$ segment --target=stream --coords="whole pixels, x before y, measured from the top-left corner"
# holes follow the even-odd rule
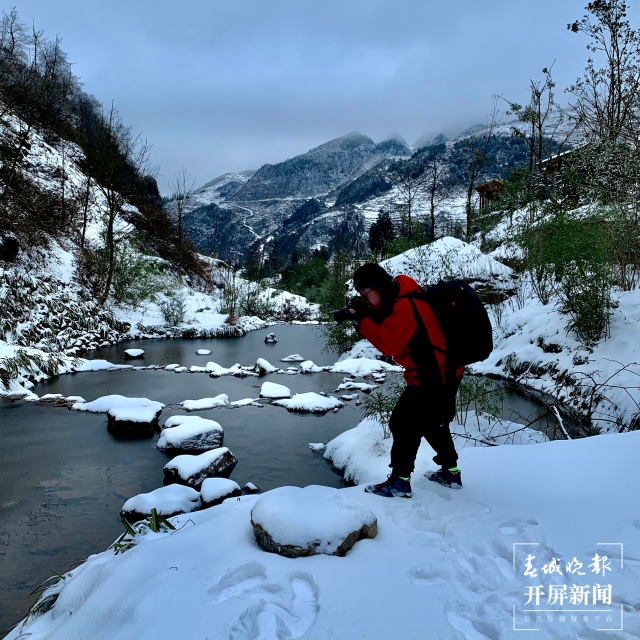
[[[126,499],[163,486],[163,467],[172,456],[154,449],[158,434],[148,439],[118,439],[109,433],[105,414],[74,411],[36,403],[0,401],[0,434],[3,463],[0,467],[0,629],[2,636],[25,615],[34,598],[28,594],[54,572],[62,573],[91,554],[103,551],[123,532],[119,512]],[[335,487],[343,486],[341,478],[323,459],[306,448],[309,442],[327,442],[360,421],[362,409],[351,402],[338,412],[321,415],[292,413],[275,406],[208,409],[193,414],[218,421],[225,430],[224,441],[239,461],[231,477],[241,486],[250,480],[264,491],[280,486],[317,484]],[[109,394],[143,397],[169,404],[226,393],[232,401],[257,396],[264,379],[288,386],[292,392],[333,392],[344,374],[270,375],[266,378],[226,376],[214,379],[203,373],[176,373],[160,370],[122,370],[68,374],[36,386],[33,390],[41,396],[48,392],[82,396],[88,401]],[[88,357],[123,364],[125,348],[144,348],[145,358],[132,364],[202,366],[211,360],[227,368],[237,362],[250,366],[259,356],[281,367],[280,359],[296,352],[322,366],[335,363],[337,355],[322,352],[324,345],[319,327],[280,325],[252,332],[241,338],[184,340],[162,339],[131,341],[90,352]],[[527,417],[541,407],[535,399],[506,390],[503,417],[514,419],[513,410]],[[161,423],[171,415],[184,413],[179,407],[167,407],[160,416]],[[277,344],[264,344],[265,334],[274,331],[278,338]],[[197,349],[211,349],[211,355],[197,356]]]

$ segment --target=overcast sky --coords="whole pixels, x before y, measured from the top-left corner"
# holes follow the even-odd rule
[[[397,131],[413,144],[424,132],[454,134],[485,119],[494,93],[525,102],[529,77],[539,78],[541,68],[556,61],[553,73],[560,90],[579,76],[587,57],[585,36],[569,33],[565,25],[584,15],[584,0],[349,0],[16,0],[21,19],[32,22],[50,37],[59,36],[86,90],[107,105],[114,101],[124,120],[153,144],[152,160],[160,166],[159,185],[162,192],[183,164],[199,186],[222,173],[252,169],[289,158],[356,129],[377,142]]]

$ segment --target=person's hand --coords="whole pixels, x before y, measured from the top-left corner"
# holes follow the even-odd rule
[[[351,320],[358,324],[362,321],[362,319],[368,315],[369,310],[367,305],[364,299],[360,296],[356,296],[350,301],[348,305],[351,316]]]

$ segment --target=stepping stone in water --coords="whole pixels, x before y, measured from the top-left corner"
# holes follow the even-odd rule
[[[260,397],[263,398],[276,399],[289,398],[291,397],[291,393],[290,389],[285,386],[276,383],[268,382],[263,382],[260,392]]]
[[[221,477],[228,478],[237,464],[237,460],[227,447],[222,447],[197,455],[179,455],[165,465],[163,470],[165,484],[177,483],[199,489],[205,479],[212,477]]]
[[[183,513],[189,513],[201,507],[201,499],[199,494],[194,488],[173,484],[150,492],[140,494],[131,498],[124,503],[120,515],[125,518],[132,524],[151,515],[151,511],[154,507],[158,514],[167,517]]]
[[[272,404],[285,407],[290,411],[306,412],[321,413],[325,413],[330,410],[337,410],[344,406],[343,402],[331,396],[327,397],[321,395],[313,392],[296,394],[290,399],[275,400]]]
[[[143,406],[133,407],[116,407],[112,408],[107,412],[108,424],[109,430],[120,435],[149,435],[159,426],[158,421],[162,408],[158,408],[151,406]]]
[[[200,491],[200,495],[202,502],[203,508],[208,508],[220,504],[229,497],[238,497],[242,495],[242,491],[237,483],[227,478],[206,478],[203,482]]]
[[[156,449],[167,451],[179,451],[202,452],[221,447],[223,443],[224,431],[218,422],[196,416],[173,416],[174,420],[171,425],[167,426],[170,419],[165,422],[162,433],[156,445]]]
[[[124,351],[124,355],[125,359],[134,359],[143,358],[145,353],[144,350],[140,349],[128,349]]]
[[[293,354],[281,359],[282,362],[302,362],[305,360],[301,355],[297,354]]]

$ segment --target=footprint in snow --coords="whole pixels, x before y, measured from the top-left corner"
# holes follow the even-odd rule
[[[289,575],[282,583],[276,584],[265,583],[247,595],[260,600],[255,604],[249,607],[241,614],[230,635],[231,640],[259,639],[270,640],[293,640],[305,634],[315,622],[319,609],[319,590],[311,575],[299,572]]]

